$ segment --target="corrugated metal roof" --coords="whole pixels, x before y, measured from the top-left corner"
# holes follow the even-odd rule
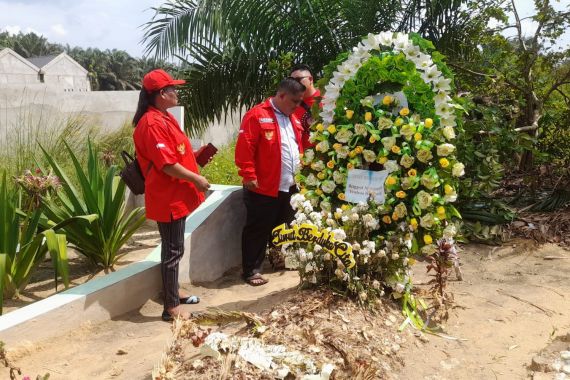
[[[27,58],[27,60],[39,68],[41,68],[46,65],[59,55],[59,54],[55,55],[50,55],[42,56]]]

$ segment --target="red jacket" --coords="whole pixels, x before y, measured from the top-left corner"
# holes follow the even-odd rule
[[[149,106],[148,110],[142,117],[135,128],[134,135],[135,148],[140,167],[145,179],[145,202],[147,218],[160,222],[169,222],[187,216],[199,206],[204,200],[204,194],[198,191],[193,183],[172,177],[162,171],[164,166],[179,163],[187,169],[195,173],[199,172],[189,139],[181,130],[174,116],[170,114],[165,115],[153,106]]]
[[[277,197],[278,193],[281,174],[281,141],[280,130],[274,110],[269,99],[255,106],[245,114],[241,124],[235,151],[235,162],[239,169],[238,174],[242,177],[244,182],[258,180],[258,187],[252,191],[268,196]],[[300,153],[304,151],[302,139],[302,128],[300,122],[293,113],[290,117]]]

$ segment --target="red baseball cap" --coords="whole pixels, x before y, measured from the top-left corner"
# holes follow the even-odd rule
[[[157,91],[168,86],[172,86],[179,85],[186,83],[186,80],[176,80],[171,77],[168,73],[161,69],[157,69],[152,71],[151,71],[145,75],[142,82],[143,86],[148,92],[152,92]]]

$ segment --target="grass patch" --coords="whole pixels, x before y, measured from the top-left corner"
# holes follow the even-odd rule
[[[238,170],[234,162],[235,146],[236,142],[235,141],[230,144],[219,149],[217,153],[205,167],[201,169],[201,174],[207,178],[209,182],[213,184],[232,185],[240,186],[242,183],[242,179],[238,174]]]

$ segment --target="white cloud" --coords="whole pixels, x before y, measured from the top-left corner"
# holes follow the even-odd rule
[[[21,32],[25,34],[32,33],[34,33],[38,35],[42,35],[43,34],[34,29],[30,27],[25,27],[27,28],[23,29],[18,25],[6,25],[5,27],[0,30],[8,32],[11,35],[16,35]]]
[[[63,36],[67,34],[67,32],[63,26],[62,24],[56,24],[51,26],[51,29],[56,35]]]

